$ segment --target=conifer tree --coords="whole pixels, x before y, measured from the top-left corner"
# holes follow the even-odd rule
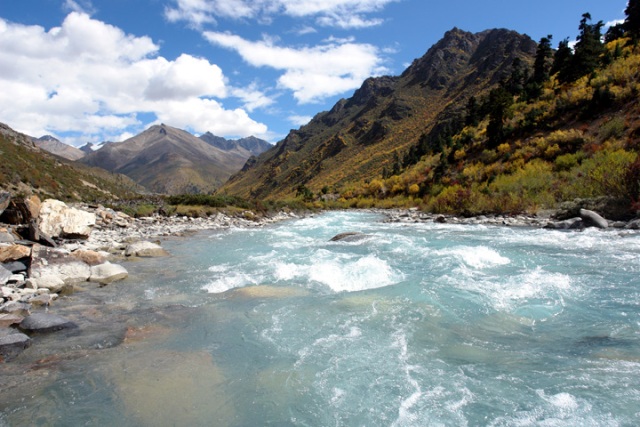
[[[505,125],[505,121],[508,117],[509,109],[513,103],[513,96],[504,87],[500,86],[497,88],[492,90],[489,95],[488,105],[489,113],[489,123],[487,127],[487,135],[489,139],[489,144],[490,148],[495,148],[503,141],[506,136]]]
[[[547,37],[542,37],[538,45],[534,65],[534,70],[532,80],[535,83],[543,83],[549,79],[549,74],[551,65],[550,60],[553,55],[553,50],[551,45],[552,35],[548,35]]]
[[[559,44],[554,56],[553,64],[551,70],[551,74],[555,74],[558,73],[558,78],[561,82],[565,82],[570,80],[568,75],[573,56],[573,52],[569,45],[569,39],[563,39]]]
[[[640,38],[640,0],[628,0],[627,6],[625,10],[626,18],[623,25],[625,31],[625,35],[630,37],[636,43]]]
[[[471,96],[467,103],[467,114],[465,120],[465,124],[468,126],[472,126],[474,127],[478,125],[480,120],[480,107],[475,97]]]
[[[591,73],[601,64],[601,57],[605,50],[602,40],[602,29],[604,24],[601,20],[594,24],[590,24],[591,16],[589,13],[584,13],[580,22],[580,33],[577,38],[577,42],[575,46],[575,53],[573,58],[572,71],[574,80]]]

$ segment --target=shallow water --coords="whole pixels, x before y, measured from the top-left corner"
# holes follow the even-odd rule
[[[218,231],[162,242],[173,257],[126,263],[131,276],[123,282],[74,294],[53,309],[79,323],[79,329],[34,338],[34,345],[14,361],[0,367],[0,425],[43,425],[388,426],[488,425],[493,426],[631,426],[640,423],[640,233],[613,231],[566,232],[534,229],[436,224],[385,224],[376,213],[336,212],[262,228]],[[328,242],[331,237],[344,231],[360,231],[367,236],[354,242]]]

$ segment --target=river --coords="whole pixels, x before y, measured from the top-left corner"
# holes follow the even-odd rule
[[[167,239],[162,243],[172,257],[125,262],[130,278],[101,288],[93,286],[57,301],[50,310],[74,320],[80,327],[34,338],[33,345],[13,361],[0,366],[0,426],[46,425],[57,426],[478,426],[631,426],[640,424],[640,232],[589,229],[582,232],[484,226],[385,223],[378,213],[349,211],[328,213],[260,228],[202,231],[191,237]],[[333,235],[349,231],[364,233],[353,239],[331,242]]]

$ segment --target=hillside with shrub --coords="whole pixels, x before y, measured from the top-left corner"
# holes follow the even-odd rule
[[[139,192],[143,189],[124,175],[111,173],[101,169],[85,166],[51,154],[37,147],[34,143],[32,138],[17,132],[0,122],[0,190],[9,192],[14,195],[25,195],[36,194],[43,198],[54,198],[66,201],[83,201],[87,202],[106,201],[139,197]]]
[[[529,45],[526,37],[498,29],[474,35],[453,29],[421,59],[417,60],[402,76],[370,79],[348,100],[340,101],[331,111],[317,115],[307,126],[292,132],[274,148],[249,164],[223,188],[231,194],[271,198],[299,197],[318,206],[357,207],[419,206],[432,212],[469,214],[530,212],[558,207],[561,202],[581,198],[606,198],[616,217],[633,216],[638,209],[640,178],[640,104],[640,51],[637,24],[629,12],[626,22],[602,34],[603,22],[593,23],[589,14],[583,14],[574,50],[565,39],[556,50],[551,49],[551,35]]]

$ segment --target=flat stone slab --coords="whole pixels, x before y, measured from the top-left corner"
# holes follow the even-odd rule
[[[22,330],[26,331],[43,333],[56,331],[64,329],[77,327],[76,324],[63,317],[56,315],[45,313],[33,313],[22,321],[19,326]]]

